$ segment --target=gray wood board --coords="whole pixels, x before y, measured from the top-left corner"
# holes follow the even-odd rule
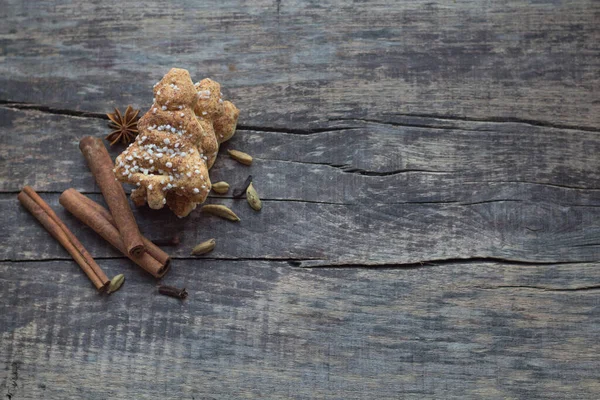
[[[213,236],[219,243],[211,258],[288,259],[306,266],[329,265],[388,265],[471,258],[488,258],[527,262],[578,262],[598,260],[600,248],[600,227],[596,224],[600,211],[600,157],[600,136],[593,132],[507,123],[468,123],[469,128],[443,128],[391,126],[364,122],[355,128],[314,133],[309,135],[241,130],[227,146],[245,150],[256,156],[256,163],[249,169],[222,155],[212,171],[213,181],[223,179],[237,185],[251,173],[266,205],[259,214],[250,209],[244,200],[235,200],[227,196],[214,196],[209,202],[226,204],[239,214],[243,222],[232,223],[196,212],[181,221],[168,211],[154,212],[144,207],[135,211],[141,228],[149,238],[165,239],[179,233],[183,244],[172,251],[173,257],[187,257],[192,246]],[[112,257],[118,254],[70,216],[56,203],[60,191],[72,186],[102,201],[77,145],[81,135],[106,133],[105,120],[5,108],[0,111],[4,128],[12,133],[3,136],[2,154],[5,158],[8,172],[2,180],[5,240],[9,245],[0,250],[1,260],[55,259],[67,256],[58,244],[46,239],[46,232],[16,203],[15,194],[25,183],[34,186],[67,221],[96,257]],[[24,233],[33,240],[23,242]],[[116,156],[119,147],[110,150]]]
[[[381,118],[388,121],[403,115],[430,115],[472,119],[525,120],[598,129],[600,106],[597,93],[600,88],[600,3],[594,0],[536,1],[502,1],[484,2],[473,0],[446,2],[424,0],[361,2],[244,1],[156,3],[132,3],[125,7],[121,1],[63,3],[55,0],[35,3],[5,0],[2,7],[0,83],[0,100],[34,103],[61,108],[97,112],[131,103],[146,108],[152,100],[151,86],[174,65],[189,69],[196,80],[208,76],[224,84],[224,93],[242,109],[242,124],[303,129],[336,118]]]
[[[471,205],[441,204],[399,204],[339,205],[283,201],[266,201],[260,213],[255,212],[242,200],[227,200],[218,202],[232,208],[242,220],[236,223],[198,212],[180,220],[167,210],[155,211],[145,208],[137,209],[136,216],[141,231],[151,238],[163,238],[179,234],[182,244],[169,252],[176,257],[187,257],[194,245],[210,238],[218,240],[217,248],[209,255],[213,258],[248,258],[293,260],[303,266],[334,265],[374,265],[404,264],[470,258],[490,258],[510,261],[555,263],[598,260],[600,248],[600,207],[570,207],[530,202],[488,202]],[[55,259],[69,256],[59,245],[48,239],[48,234],[17,202],[14,194],[2,194],[0,198],[3,210],[2,224],[5,230],[1,259],[14,260]],[[58,203],[58,194],[46,194],[45,198],[95,257],[117,256],[110,246],[67,213]],[[93,199],[100,200],[101,195],[92,195]]]
[[[598,398],[600,254],[600,3],[592,0],[340,2],[258,1],[194,2],[28,2],[5,0],[0,8],[0,202],[0,395],[12,400],[48,398],[98,399],[113,398],[415,398]],[[222,154],[211,172],[212,181],[227,180],[234,188],[252,173],[265,207],[257,214],[242,200],[212,194],[209,202],[230,205],[243,220],[235,224],[196,212],[181,221],[167,211],[135,210],[142,231],[153,240],[180,236],[181,245],[166,249],[175,259],[164,283],[187,287],[191,297],[183,302],[156,294],[156,281],[110,247],[57,204],[60,192],[72,186],[102,203],[102,197],[78,151],[81,136],[107,134],[105,112],[131,104],[145,112],[152,100],[151,86],[173,66],[188,68],[195,80],[208,76],[223,84],[223,93],[241,109],[238,134],[225,147],[246,151],[256,158],[252,167],[243,167]],[[121,292],[101,297],[59,244],[17,203],[16,194],[25,185],[33,185],[66,222],[110,276],[123,272],[128,278]],[[191,246],[214,236],[218,247],[206,257],[190,257]],[[111,148],[113,157],[123,148]]]
[[[13,399],[46,398],[126,399],[175,398],[322,398],[343,399],[376,398],[594,398],[600,389],[597,378],[599,345],[597,339],[600,322],[598,311],[600,269],[584,264],[528,266],[476,262],[408,269],[313,269],[291,268],[285,263],[260,261],[177,261],[165,281],[188,289],[191,297],[185,302],[157,295],[152,278],[120,260],[102,260],[101,265],[111,275],[124,272],[127,280],[120,291],[108,297],[98,295],[73,261],[0,263],[0,280],[4,309],[0,316],[0,369],[6,374],[0,382],[3,395]]]
[[[234,185],[252,173],[264,198],[356,204],[362,202],[393,203],[415,201],[444,201],[473,202],[498,199],[519,200],[541,192],[555,202],[571,204],[587,204],[599,200],[593,194],[600,191],[600,133],[586,131],[534,126],[522,123],[461,122],[428,118],[427,124],[417,127],[355,121],[343,128],[335,125],[328,130],[309,134],[261,131],[240,129],[230,142],[225,143],[210,176],[213,181],[225,180]],[[106,120],[90,117],[77,117],[0,105],[0,128],[4,133],[0,138],[0,154],[5,161],[7,173],[0,176],[0,191],[19,191],[24,184],[33,185],[37,190],[59,192],[70,186],[85,192],[96,192],[93,179],[78,148],[78,142],[84,135],[105,136],[109,131]],[[224,150],[230,148],[244,150],[257,159],[251,168],[245,168],[230,159]],[[109,148],[114,159],[123,149],[122,145]]]

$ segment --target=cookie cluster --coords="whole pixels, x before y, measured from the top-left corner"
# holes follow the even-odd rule
[[[235,132],[239,111],[230,101],[223,101],[219,83],[207,78],[195,84],[191,80],[188,70],[173,68],[154,87],[154,100],[152,106],[138,122],[139,133],[136,140],[121,154],[115,159],[115,175],[119,181],[137,186],[131,193],[131,198],[136,205],[141,206],[147,202],[151,209],[160,209],[166,205],[179,217],[187,216],[199,204],[204,202],[211,188],[211,184],[208,172],[216,159],[220,144],[231,138]]]

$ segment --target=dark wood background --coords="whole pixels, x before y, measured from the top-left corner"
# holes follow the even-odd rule
[[[215,2],[34,1],[0,0],[0,225],[0,395],[8,399],[63,399],[398,398],[591,399],[600,397],[600,5],[594,0],[466,1],[252,1],[226,0]],[[208,202],[229,205],[243,219],[237,224],[195,213],[181,221],[167,211],[136,210],[142,231],[153,240],[180,235],[181,245],[168,249],[175,261],[163,283],[187,287],[190,297],[184,302],[157,295],[156,282],[63,210],[56,199],[69,186],[102,200],[76,144],[83,135],[107,135],[105,112],[131,104],[146,111],[152,100],[151,86],[174,66],[188,69],[195,80],[208,76],[222,83],[224,95],[241,109],[238,133],[225,147],[248,151],[256,160],[249,169],[221,155],[211,173],[213,181],[225,180],[236,186],[251,172],[265,207],[257,214],[244,201],[214,194]],[[15,196],[24,185],[34,186],[80,238],[109,276],[124,272],[126,284],[112,296],[99,296],[68,255],[18,203]],[[212,237],[218,242],[216,250],[202,259],[188,255],[194,244]]]

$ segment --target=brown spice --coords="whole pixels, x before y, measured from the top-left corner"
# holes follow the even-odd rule
[[[170,263],[170,257],[159,248],[143,236],[142,239],[147,251],[138,256],[132,255],[128,252],[120,234],[116,227],[115,221],[107,210],[90,199],[73,189],[69,189],[61,194],[59,201],[66,209],[82,222],[88,226],[139,266],[157,278],[162,277],[168,270]]]
[[[139,118],[136,117],[138,116],[140,109],[135,110],[129,105],[126,109],[125,113],[123,115],[116,107],[114,113],[110,113],[106,114],[110,120],[109,125],[113,130],[105,139],[110,142],[111,146],[120,141],[124,144],[128,144],[132,142],[138,134],[137,122]]]
[[[144,244],[147,253],[153,258],[163,265],[164,270],[163,275],[165,273],[170,262],[170,258],[168,254],[159,248],[157,243],[154,243],[145,237],[141,236],[142,241]],[[66,191],[73,191],[77,198],[98,213],[112,225],[116,229],[116,224],[109,211],[94,201],[73,189],[69,189]]]
[[[21,203],[48,231],[70,254],[99,291],[105,290],[110,281],[106,275],[71,231],[65,225],[54,212],[47,203],[43,201],[39,195],[30,187],[26,186],[18,195],[18,199]]]
[[[160,285],[162,286],[159,286],[158,290],[160,294],[164,295],[181,299],[185,299],[188,295],[188,293],[186,289],[185,288],[181,289],[174,287],[164,285]]]
[[[234,189],[233,194],[233,198],[242,198],[246,192],[247,188],[249,187],[252,182],[252,175],[249,175],[241,187]]]
[[[104,145],[100,139],[88,136],[82,139],[79,146],[97,182],[108,205],[116,226],[122,238],[128,253],[133,256],[140,256],[145,250],[138,227],[122,186],[115,178],[112,161]]]

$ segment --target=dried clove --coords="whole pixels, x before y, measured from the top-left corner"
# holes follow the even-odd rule
[[[160,294],[172,297],[178,298],[183,300],[184,299],[188,296],[188,292],[185,288],[181,289],[174,287],[164,285],[160,285],[158,289],[158,290]]]
[[[233,198],[242,198],[246,192],[247,188],[249,187],[252,182],[252,175],[249,175],[247,179],[245,181],[242,187],[240,187],[236,189],[234,189],[233,194]]]

